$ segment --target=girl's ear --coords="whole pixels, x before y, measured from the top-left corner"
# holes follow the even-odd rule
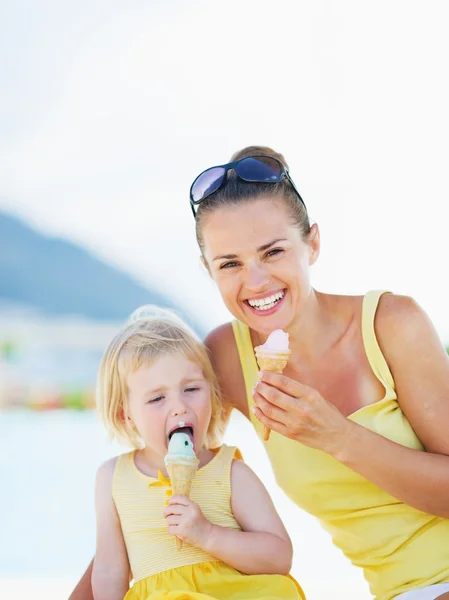
[[[124,423],[128,420],[131,421],[131,419],[128,415],[127,417],[123,408],[122,407],[119,411],[119,416],[120,420]]]
[[[320,234],[318,225],[315,222],[311,227],[307,242],[309,246],[309,264],[312,265],[315,263],[319,256],[320,252]]]

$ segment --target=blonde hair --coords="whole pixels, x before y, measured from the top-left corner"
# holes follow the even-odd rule
[[[136,309],[125,325],[114,337],[105,351],[100,364],[97,382],[97,407],[100,417],[111,436],[136,448],[143,448],[143,441],[128,418],[128,392],[126,382],[127,376],[144,366],[153,364],[159,357],[180,353],[193,362],[201,366],[203,374],[210,387],[212,414],[205,441],[207,449],[220,445],[224,424],[222,413],[222,406],[217,379],[206,348],[193,331],[172,311],[147,305]]]

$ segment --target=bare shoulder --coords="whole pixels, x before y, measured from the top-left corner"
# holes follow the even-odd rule
[[[392,374],[394,381],[399,403],[418,437],[428,451],[449,454],[449,441],[445,425],[449,419],[449,357],[429,317],[416,301],[407,296],[384,295],[381,299],[375,321],[375,329],[379,345]]]
[[[430,319],[426,313],[412,297],[392,294],[383,294],[380,300],[375,319],[375,328],[377,336],[382,349],[388,351],[388,347],[403,347],[408,344],[416,342],[429,337],[436,338],[437,334]],[[385,345],[385,349],[381,346]]]
[[[244,379],[238,351],[231,323],[226,323],[216,328],[209,333],[205,339],[204,342],[209,351],[213,365],[217,375],[225,407],[237,409],[244,414],[248,416],[248,411]]]
[[[258,479],[254,472],[243,460],[234,459],[231,466],[231,480],[232,484],[234,484],[245,480],[246,478],[251,477]]]
[[[119,457],[117,456],[107,460],[99,466],[96,476],[97,485],[106,486],[111,487],[113,479],[115,468]]]
[[[246,498],[249,490],[253,491],[261,489],[265,489],[260,479],[250,467],[242,460],[234,459],[231,466],[231,486],[233,499]]]

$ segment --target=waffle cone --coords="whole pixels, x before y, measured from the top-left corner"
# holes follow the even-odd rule
[[[255,353],[258,365],[261,370],[273,372],[281,374],[286,366],[291,353],[290,349],[286,352],[276,352],[264,350],[260,345],[255,348]],[[268,441],[270,436],[271,430],[264,425],[263,428],[263,440]]]
[[[167,470],[170,478],[172,491],[173,495],[181,494],[190,497],[190,492],[192,483],[199,465],[199,461],[196,457],[191,459],[184,459],[178,462],[174,461],[167,461]],[[183,543],[179,538],[176,538],[176,546],[178,550],[181,550]]]

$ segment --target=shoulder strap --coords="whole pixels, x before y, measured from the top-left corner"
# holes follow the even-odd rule
[[[251,407],[254,403],[251,391],[257,380],[257,374],[259,370],[257,364],[254,353],[249,327],[238,320],[233,320],[232,325],[241,365],[244,378],[246,394],[249,407]]]
[[[374,324],[377,309],[381,296],[386,293],[391,293],[386,290],[374,290],[367,293],[364,297],[362,307],[362,333],[365,350],[371,367],[376,376],[386,389],[394,391],[395,387],[393,376],[383,355],[377,340]]]
[[[225,482],[230,485],[230,479],[231,469],[232,463],[234,459],[243,460],[242,454],[238,448],[232,446],[228,446],[224,444],[219,450],[219,455],[215,458],[216,463],[214,466],[214,472],[218,474],[218,471]]]

